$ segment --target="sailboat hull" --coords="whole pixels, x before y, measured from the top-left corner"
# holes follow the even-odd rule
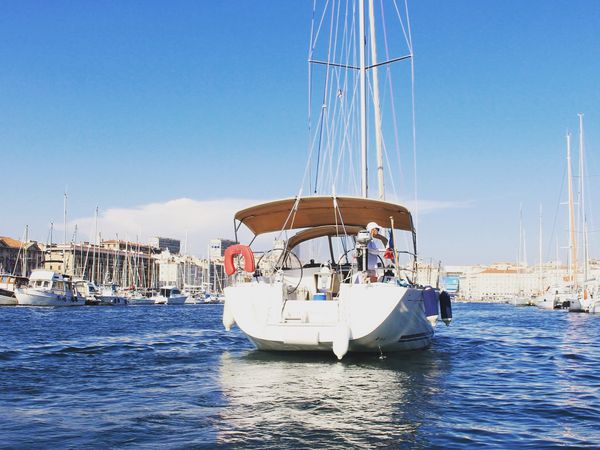
[[[341,287],[338,299],[321,301],[309,300],[284,300],[281,283],[268,284],[254,283],[225,288],[226,303],[225,311],[259,350],[282,351],[332,351],[337,342],[347,338],[347,352],[392,352],[422,349],[430,345],[434,334],[433,325],[426,319],[421,291],[392,284],[379,283],[356,285],[348,284]]]

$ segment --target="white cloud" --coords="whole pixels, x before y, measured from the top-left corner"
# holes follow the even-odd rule
[[[112,208],[100,212],[98,220],[98,231],[103,239],[122,239],[147,243],[150,237],[155,236],[169,237],[181,240],[183,250],[187,231],[188,245],[188,253],[202,256],[206,254],[208,241],[215,238],[234,238],[233,217],[236,211],[261,202],[261,200],[243,199],[229,199],[195,200],[187,198],[181,198],[159,203],[152,203],[132,208]],[[453,202],[422,200],[419,203],[419,214],[423,215],[442,210],[471,207],[470,202]],[[71,231],[76,223],[80,231],[80,239],[93,241],[95,222],[95,218],[93,216],[75,219],[69,223]],[[242,227],[240,240],[245,243],[249,240],[249,233]],[[414,202],[399,202],[405,205],[414,213]]]
[[[195,254],[199,256],[206,254],[206,248],[209,240],[215,238],[234,238],[233,217],[235,212],[260,201],[244,199],[195,200],[187,198],[180,198],[161,203],[152,203],[132,208],[111,208],[105,211],[100,211],[98,219],[98,230],[103,239],[115,239],[118,233],[118,238],[133,241],[147,242],[151,236],[160,236],[181,239],[183,248],[187,231],[189,253]],[[95,224],[94,216],[81,218],[71,221],[70,228],[77,224],[84,236],[89,236],[88,240],[93,240]]]

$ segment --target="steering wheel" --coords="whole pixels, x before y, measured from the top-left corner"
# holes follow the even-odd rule
[[[256,265],[257,269],[260,270],[261,274],[266,277],[270,277],[280,270],[285,270],[300,269],[300,276],[298,282],[294,288],[287,292],[291,293],[297,290],[301,282],[303,275],[303,268],[300,260],[297,255],[290,251],[284,252],[284,250],[278,249],[274,249],[266,252],[260,257]]]

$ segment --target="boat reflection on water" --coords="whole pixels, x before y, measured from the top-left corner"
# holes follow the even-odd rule
[[[435,417],[439,419],[444,412],[431,404],[433,398],[444,394],[444,373],[449,372],[450,362],[448,356],[429,349],[411,354],[389,356],[382,359],[372,355],[350,355],[341,363],[335,362],[329,354],[279,353],[252,351],[243,355],[225,353],[221,358],[218,379],[227,406],[220,412],[217,424],[217,444],[253,446],[268,443],[288,446],[315,447],[335,444],[336,448],[414,443],[425,444],[428,438],[419,429]]]

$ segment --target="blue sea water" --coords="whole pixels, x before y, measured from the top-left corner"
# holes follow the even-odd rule
[[[600,448],[600,316],[489,304],[470,303],[454,305],[455,322],[448,328],[440,324],[432,347],[412,354],[348,355],[339,363],[333,355],[256,352],[238,329],[226,333],[221,324],[222,305],[52,308],[4,307],[0,309],[0,444],[1,448],[480,448]]]

